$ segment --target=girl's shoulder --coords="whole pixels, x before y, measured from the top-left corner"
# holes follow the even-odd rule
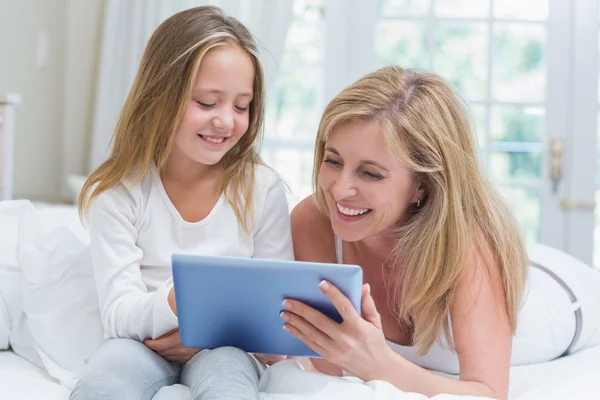
[[[277,186],[283,185],[283,180],[279,174],[275,170],[268,166],[263,164],[257,164],[254,169],[254,181],[255,187],[259,190],[267,190]]]
[[[101,210],[111,210],[133,216],[143,213],[153,189],[153,179],[152,172],[150,171],[140,180],[134,180],[133,177],[126,177],[116,184],[101,193],[94,199],[90,205],[90,212]]]

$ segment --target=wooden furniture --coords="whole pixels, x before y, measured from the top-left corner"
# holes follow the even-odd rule
[[[20,102],[20,96],[15,93],[0,93],[0,200],[9,200],[13,198],[14,164],[14,139],[15,135],[14,131],[15,123],[15,108]]]

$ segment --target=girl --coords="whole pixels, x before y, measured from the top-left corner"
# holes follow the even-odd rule
[[[276,175],[261,163],[255,146],[262,132],[264,100],[263,73],[254,39],[244,26],[215,7],[198,7],[178,13],[160,25],[149,40],[133,85],[123,107],[116,129],[112,154],[88,179],[79,198],[80,213],[88,216],[93,262],[106,341],[89,363],[88,370],[72,392],[71,399],[151,399],[162,386],[180,382],[191,388],[194,399],[257,399],[260,367],[247,353],[235,348],[223,348],[211,351],[186,348],[180,344],[170,261],[173,252],[249,257],[293,259],[288,208],[282,184]]]

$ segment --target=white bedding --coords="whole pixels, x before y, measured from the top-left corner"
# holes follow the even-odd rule
[[[600,345],[551,362],[528,366],[514,367],[511,372],[510,398],[519,400],[600,399]],[[295,361],[287,361],[270,368],[261,381],[261,395],[263,400],[317,399],[418,400],[426,399],[421,395],[403,393],[384,382],[375,382],[365,383],[326,376],[301,370]],[[67,400],[69,395],[69,389],[61,385],[43,369],[9,351],[0,351],[0,400],[32,399]],[[46,228],[67,225],[76,225],[78,221],[77,214],[73,207],[50,207],[37,204],[36,208]],[[190,400],[189,391],[181,385],[161,389],[155,400]],[[463,399],[475,399],[474,397],[442,395],[434,398],[438,400]],[[6,312],[0,303],[0,328],[6,318]],[[0,346],[5,339],[6,333],[0,329]],[[0,239],[11,238],[2,235],[4,229],[0,229]],[[4,240],[0,240],[5,245],[10,244]]]
[[[591,400],[600,398],[600,345],[551,362],[528,366],[514,367],[511,372],[510,399],[523,400]],[[287,361],[270,368],[261,381],[261,399],[266,400],[309,400],[331,399],[400,400],[422,400],[424,396],[412,394],[404,394],[384,382],[372,382],[368,384],[346,381],[339,378],[327,377],[300,370],[293,361]],[[26,400],[31,399],[68,400],[69,390],[61,386],[48,376],[43,370],[20,358],[11,351],[0,351],[0,400]],[[163,389],[154,399],[189,400],[189,392],[178,384],[172,387]],[[446,396],[435,396],[438,400],[467,399],[463,396]]]

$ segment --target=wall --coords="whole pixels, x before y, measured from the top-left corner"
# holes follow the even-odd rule
[[[105,0],[67,0],[67,18],[65,76],[65,82],[63,124],[63,165],[62,176],[63,180],[62,193],[65,197],[69,195],[64,178],[70,175],[88,175],[89,154],[94,104],[95,85],[99,60],[104,4]]]
[[[103,0],[0,0],[0,88],[0,92],[13,91],[21,94],[22,100],[16,111],[15,143],[14,188],[15,197],[46,201],[59,201],[66,198],[65,177],[67,172],[83,173],[86,164],[87,144],[91,116],[97,51],[102,18]]]

